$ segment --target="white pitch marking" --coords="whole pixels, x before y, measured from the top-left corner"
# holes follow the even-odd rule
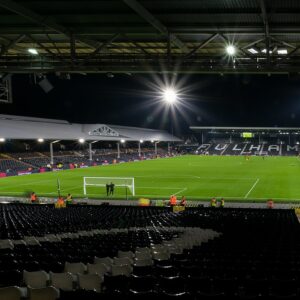
[[[223,179],[234,180],[253,180],[257,178],[251,177],[253,178],[247,177],[242,178],[240,177],[213,177],[199,176],[191,175],[187,175],[185,176],[156,176],[154,177],[157,178],[179,178],[177,179],[184,178],[189,178],[206,179],[218,180],[220,179],[225,180]],[[150,175],[140,176],[134,176],[133,174],[133,177],[138,178],[153,178],[154,176]]]
[[[256,186],[260,179],[258,177],[257,179],[253,185],[244,197],[246,199],[251,192],[255,187]]]
[[[188,189],[186,188],[183,189],[178,192],[173,194],[174,195],[176,195]]]
[[[161,189],[165,189],[169,190],[173,189],[171,190],[176,189],[186,189],[182,187],[134,187],[137,189],[145,188],[148,189],[157,189],[155,190]]]
[[[49,179],[36,181],[32,181],[24,183],[17,184],[19,186],[33,185],[46,182],[53,181],[56,179],[54,177],[53,179]],[[14,182],[13,184],[11,184],[4,186],[0,187],[0,189],[3,189],[12,187],[16,184]],[[8,178],[10,177],[5,177]]]
[[[75,190],[73,189],[78,189],[83,188],[81,186],[79,187],[74,187],[62,189],[61,188],[60,192],[64,191]],[[56,190],[55,192],[47,193],[50,194],[56,194],[57,192]]]

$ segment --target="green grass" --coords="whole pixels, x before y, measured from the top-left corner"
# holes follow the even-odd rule
[[[83,176],[116,177],[135,177],[136,198],[145,197],[156,199],[168,198],[172,194],[177,194],[178,198],[184,194],[188,200],[195,199],[209,199],[213,197],[223,197],[228,200],[263,201],[269,198],[279,201],[300,201],[300,160],[295,157],[268,157],[264,160],[260,157],[252,157],[247,161],[245,157],[213,156],[194,156],[190,155],[172,158],[152,160],[72,170],[3,178],[0,179],[0,195],[22,196],[34,190],[38,196],[56,197],[57,193],[57,179],[59,177],[63,194],[71,193],[75,197],[83,197]],[[89,198],[105,198],[105,187],[88,187]],[[125,189],[121,187],[116,187],[114,198],[125,199]]]

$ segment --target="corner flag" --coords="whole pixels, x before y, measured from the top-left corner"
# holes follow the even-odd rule
[[[60,181],[57,177],[57,187],[58,195],[60,198]]]

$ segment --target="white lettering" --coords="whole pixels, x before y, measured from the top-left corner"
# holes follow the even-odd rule
[[[198,147],[198,150],[206,149],[211,145],[209,144],[202,144],[202,145]]]
[[[237,145],[236,143],[232,149],[234,151],[240,151],[243,149],[239,148],[236,147],[238,147],[238,143]]]
[[[268,151],[270,151],[274,150],[279,152],[280,148],[279,145],[270,145],[269,144]]]
[[[287,145],[287,151],[293,151],[291,150],[298,151],[299,151],[298,148],[299,148],[298,145],[294,145],[294,146]]]
[[[258,146],[252,145],[250,145],[249,151],[256,150],[256,151],[260,151],[261,147],[261,145],[256,145]]]
[[[219,145],[215,146],[215,150],[221,151],[225,149],[227,145],[225,144],[217,144]]]

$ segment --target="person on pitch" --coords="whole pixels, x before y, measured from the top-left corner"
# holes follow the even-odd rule
[[[113,195],[114,193],[114,189],[115,185],[112,181],[111,183],[110,186],[110,195]]]
[[[106,183],[106,190],[107,196],[109,196],[110,190],[110,184],[108,183]]]

